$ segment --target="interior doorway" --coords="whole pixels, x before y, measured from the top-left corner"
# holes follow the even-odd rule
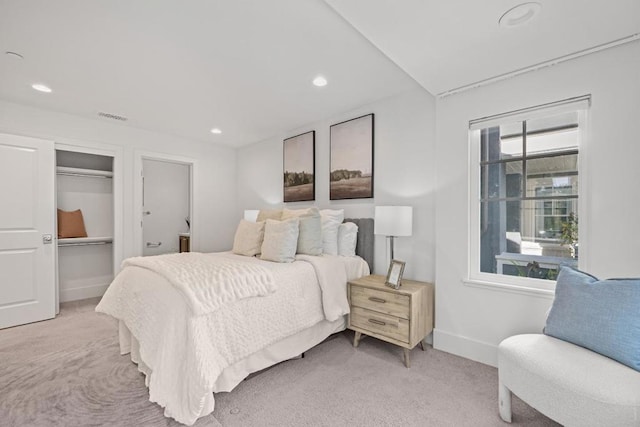
[[[142,180],[142,215],[141,219],[142,233],[142,255],[146,256],[189,251],[192,223],[192,164],[184,162],[155,158],[143,157],[141,174]]]

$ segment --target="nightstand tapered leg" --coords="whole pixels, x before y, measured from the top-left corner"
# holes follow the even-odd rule
[[[409,368],[410,368],[410,349],[406,348],[403,348],[404,354],[404,362],[406,367]]]
[[[354,339],[353,346],[357,348],[359,344],[361,337],[361,333],[356,331],[355,334]]]
[[[426,346],[425,348],[424,340],[421,340],[420,342],[420,346],[422,350],[422,351],[426,351]]]

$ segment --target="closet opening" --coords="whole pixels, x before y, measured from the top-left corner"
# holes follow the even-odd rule
[[[58,271],[58,296],[60,302],[82,299],[102,295],[114,277],[114,203],[113,170],[114,159],[112,156],[57,149],[56,156],[57,249]]]

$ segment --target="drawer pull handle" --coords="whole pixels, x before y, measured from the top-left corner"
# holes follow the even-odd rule
[[[386,300],[385,300],[381,298],[373,297],[369,297],[369,300],[374,302],[381,303],[386,303]]]
[[[380,321],[376,319],[368,319],[369,322],[375,324],[383,326],[387,324],[386,323],[382,321]]]

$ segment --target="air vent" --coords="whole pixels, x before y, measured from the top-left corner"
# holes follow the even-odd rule
[[[126,117],[114,114],[103,112],[98,112],[98,115],[106,118],[121,121],[126,121],[129,119]]]

